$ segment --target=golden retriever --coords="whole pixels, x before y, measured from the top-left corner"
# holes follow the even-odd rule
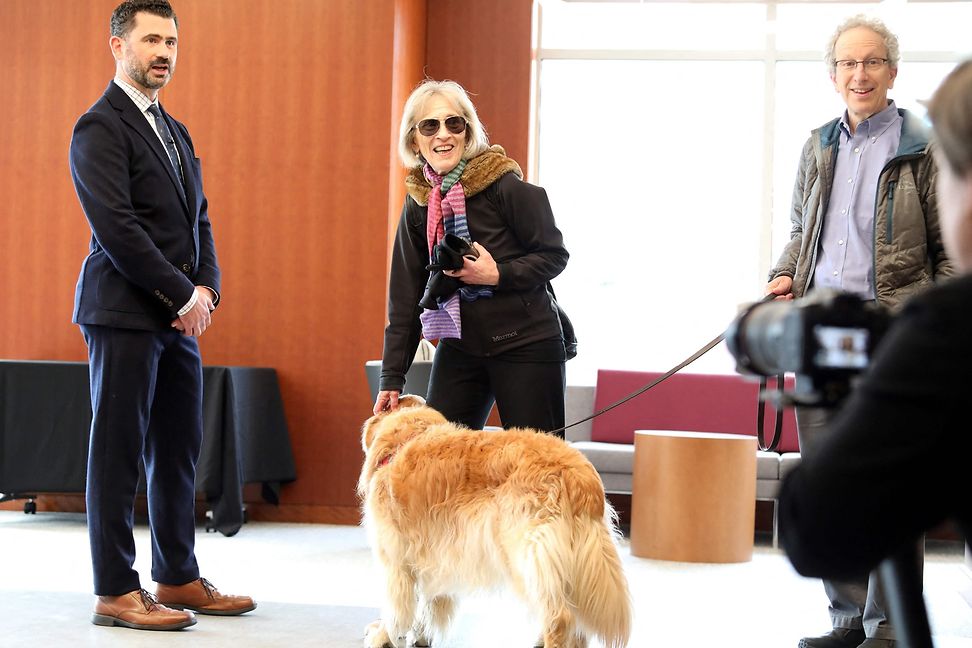
[[[605,500],[602,482],[592,465],[581,453],[558,438],[531,430],[477,431],[452,424],[418,397],[402,396],[398,409],[369,418],[363,426],[362,441],[366,456],[357,489],[363,503],[363,518],[374,554],[385,575],[387,600],[380,619],[366,628],[365,648],[395,648],[404,636],[411,645],[428,646],[432,636],[444,637],[460,594],[506,586],[519,595],[542,622],[543,648],[586,648],[594,635],[608,648],[624,648],[630,639],[631,601],[616,544],[615,512]]]

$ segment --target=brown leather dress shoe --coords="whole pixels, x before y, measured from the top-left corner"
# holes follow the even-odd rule
[[[251,611],[256,608],[256,603],[249,596],[222,595],[206,578],[200,578],[183,585],[177,585],[157,584],[156,595],[159,601],[170,607],[178,609],[190,609],[200,614],[230,616],[242,614]]]
[[[142,630],[177,630],[193,625],[197,622],[195,616],[192,612],[172,609],[160,604],[152,594],[142,588],[120,596],[97,596],[92,622],[96,625],[105,626],[118,626]]]

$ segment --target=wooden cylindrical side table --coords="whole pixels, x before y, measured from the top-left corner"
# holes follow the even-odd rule
[[[747,562],[752,558],[754,530],[757,446],[755,437],[729,434],[676,431],[636,431],[631,520],[631,551],[634,556],[673,561],[717,563]]]

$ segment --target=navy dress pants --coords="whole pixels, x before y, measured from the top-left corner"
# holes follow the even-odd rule
[[[133,568],[136,548],[133,535],[134,503],[139,475],[139,459],[144,460],[151,539],[152,578],[155,582],[180,585],[200,577],[194,551],[195,519],[195,468],[202,442],[202,368],[197,339],[175,331],[146,331],[81,324],[89,353],[92,417],[87,468],[86,507],[96,595],[120,595],[141,587],[138,573]]]

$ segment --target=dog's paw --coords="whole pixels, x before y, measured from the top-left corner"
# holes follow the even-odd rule
[[[413,630],[408,633],[407,640],[407,645],[416,648],[428,648],[432,646],[431,639],[425,636],[425,634],[421,632],[417,632]]]
[[[367,625],[365,629],[365,633],[364,648],[397,648],[396,643],[391,640],[384,625],[380,620],[376,620]]]

